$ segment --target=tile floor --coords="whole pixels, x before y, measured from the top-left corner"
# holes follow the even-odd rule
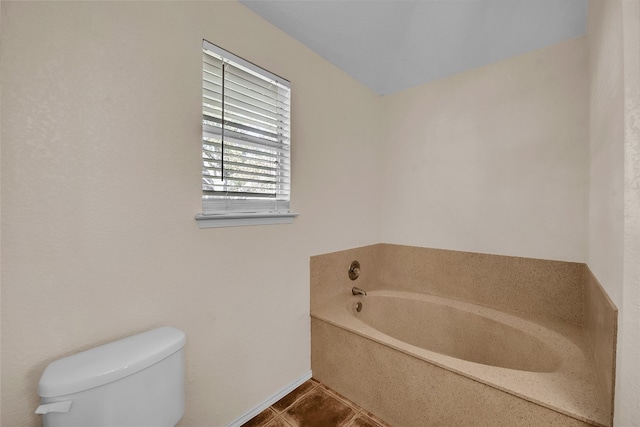
[[[347,399],[314,379],[311,379],[300,386],[271,406],[243,425],[243,427],[391,427],[385,423]]]

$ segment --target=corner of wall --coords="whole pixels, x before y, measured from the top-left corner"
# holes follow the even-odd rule
[[[613,420],[616,370],[616,358],[618,323],[618,310],[588,266],[586,266],[583,273],[584,293],[584,329],[595,368],[600,390],[604,392],[604,400],[608,406]]]

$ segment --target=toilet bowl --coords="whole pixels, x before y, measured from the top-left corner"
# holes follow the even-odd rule
[[[162,327],[116,341],[55,361],[48,365],[41,377],[38,387],[41,403],[35,413],[43,415],[43,427],[174,427],[184,415],[184,347],[186,339],[184,332],[172,327]]]

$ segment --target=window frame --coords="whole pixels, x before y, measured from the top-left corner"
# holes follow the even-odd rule
[[[279,99],[284,86],[285,100],[290,103],[290,82],[203,39],[202,49],[202,83],[203,87],[201,151],[202,155],[201,196],[203,213],[195,216],[200,228],[278,224],[292,223],[299,214],[290,211],[291,179],[291,156],[290,137],[290,119],[291,115],[289,104],[285,104],[285,113],[275,112],[276,120],[283,116],[285,124],[277,120],[277,130],[284,129],[285,137],[278,134],[278,138],[274,143],[282,144],[272,152],[283,152],[288,164],[284,173],[285,180],[281,182],[282,171],[279,162],[275,160],[274,191],[273,197],[263,197],[259,194],[250,195],[245,199],[236,193],[230,192],[225,195],[222,191],[212,192],[210,188],[216,184],[210,184],[215,177],[228,177],[224,171],[225,156],[224,149],[225,143],[233,147],[231,140],[224,138],[225,132],[233,123],[225,119],[225,111],[229,108],[224,91],[224,85],[232,83],[227,67],[252,74],[265,82],[271,82],[276,86],[270,86]],[[222,93],[217,93],[218,99],[210,98],[219,103],[218,107],[220,118],[214,116],[210,113],[211,105],[206,106],[205,93],[210,82],[206,78],[205,69],[212,58],[220,62],[218,90],[222,82]],[[223,150],[213,153],[219,156],[214,160],[211,156],[211,145],[221,145]],[[246,159],[254,160],[252,153],[248,155],[244,154],[238,156],[243,164]],[[211,125],[213,119],[217,121],[217,128]],[[220,164],[214,166],[212,174],[211,162]],[[280,109],[280,103],[276,102],[276,110]],[[212,136],[212,128],[219,136]],[[226,179],[233,182],[233,177]],[[256,194],[260,189],[253,190]],[[220,178],[221,184],[225,180]]]

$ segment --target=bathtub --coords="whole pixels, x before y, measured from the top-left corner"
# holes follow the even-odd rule
[[[526,425],[609,426],[611,413],[607,413],[588,352],[582,328],[559,321],[535,318],[432,295],[389,289],[371,291],[365,296],[339,295],[312,312],[312,371],[316,378],[396,427],[442,425]]]

